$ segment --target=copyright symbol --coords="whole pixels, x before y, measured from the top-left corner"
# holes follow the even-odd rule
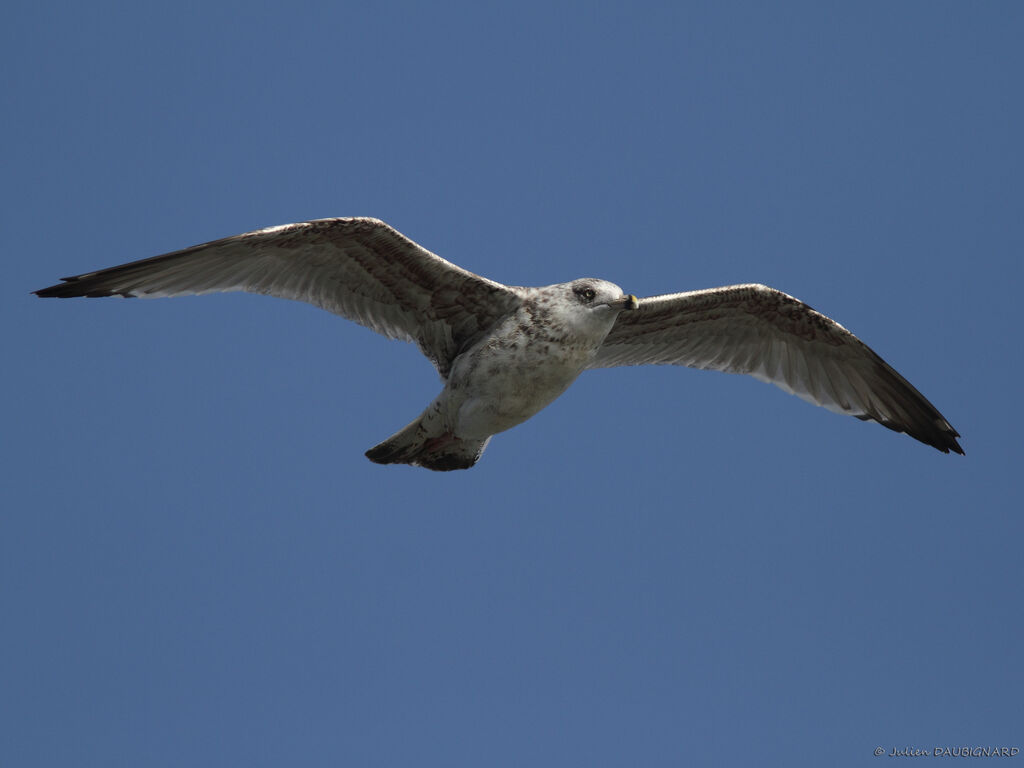
[[[883,747],[880,746],[875,748],[874,753],[875,756],[881,756],[885,754],[885,751]]]

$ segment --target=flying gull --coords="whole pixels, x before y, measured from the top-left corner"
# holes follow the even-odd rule
[[[445,386],[432,403],[409,425],[365,453],[373,462],[410,464],[441,471],[467,469],[478,461],[491,437],[529,419],[563,393],[585,369],[644,364],[669,364],[752,375],[820,407],[879,423],[945,452],[963,453],[952,426],[925,397],[872,350],[842,326],[789,295],[763,285],[745,284],[638,299],[609,282],[588,277],[545,287],[510,287],[473,274],[431,253],[379,220],[369,218],[332,218],[272,227],[210,242],[168,254],[63,279],[63,283],[34,292],[41,297],[164,297],[239,290],[308,302],[392,338],[414,342],[435,365]]]

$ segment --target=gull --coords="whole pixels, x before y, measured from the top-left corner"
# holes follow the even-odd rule
[[[881,424],[943,451],[963,454],[953,427],[921,393],[851,332],[792,296],[760,284],[743,284],[638,299],[607,280],[585,278],[543,287],[507,286],[469,272],[428,251],[380,220],[369,218],[329,218],[265,228],[159,256],[74,276],[34,293],[41,297],[162,297],[241,291],[307,302],[392,338],[414,342],[435,366],[444,385],[439,395],[414,421],[365,453],[373,463],[415,465],[438,471],[466,469],[476,464],[492,436],[524,422],[559,397],[585,369],[648,364],[667,364],[750,375],[829,410]]]

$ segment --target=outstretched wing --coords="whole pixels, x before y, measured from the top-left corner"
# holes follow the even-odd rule
[[[230,291],[244,291],[306,302],[354,321],[388,337],[414,341],[445,377],[456,353],[520,304],[514,290],[469,272],[427,251],[383,222],[372,218],[331,218],[273,227],[210,242],[164,255],[67,278],[63,283],[34,292],[41,297],[162,297]]]
[[[640,299],[638,311],[621,312],[591,367],[651,364],[671,364],[750,375],[773,384],[811,403],[903,432],[946,453],[964,453],[955,438],[960,436],[929,401],[871,349],[842,326],[789,295],[762,285],[747,284]]]

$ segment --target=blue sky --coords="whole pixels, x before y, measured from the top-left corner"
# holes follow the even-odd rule
[[[4,422],[2,457],[0,763],[20,766],[345,765],[881,765],[875,747],[1024,746],[1020,374],[1018,286],[1022,276],[1024,6],[1014,2],[549,4],[213,3],[14,4],[0,29],[6,84],[1,218],[6,252]],[[157,301],[41,301],[28,292],[74,274],[273,224],[347,214],[377,216],[448,260],[505,283],[537,285],[596,275],[640,296],[757,280],[797,296],[858,334],[931,399],[962,434],[966,457],[945,456],[904,436],[815,408],[753,380],[670,367],[587,372],[564,397],[526,424],[497,437],[476,469],[446,474],[369,464],[362,452],[407,423],[438,391],[436,373],[417,351],[308,306],[242,294]]]

